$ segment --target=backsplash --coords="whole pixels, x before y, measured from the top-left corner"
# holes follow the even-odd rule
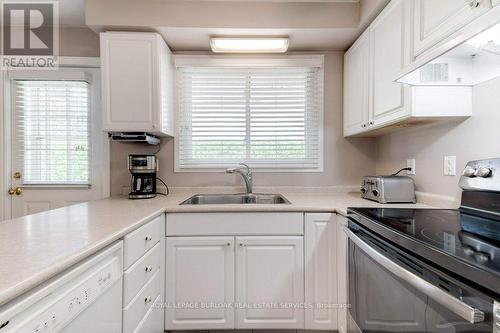
[[[406,159],[416,159],[416,173],[414,177],[418,191],[453,197],[456,201],[460,197],[461,192],[458,186],[460,175],[467,162],[471,160],[500,157],[499,143],[500,139],[500,79],[495,79],[473,87],[473,116],[464,121],[450,124],[421,128],[409,128],[378,138],[376,144],[377,149],[376,172],[380,174],[392,173],[401,168],[406,166]],[[457,176],[443,176],[443,156],[457,156]]]
[[[375,173],[375,139],[363,138],[343,139],[343,133],[342,112],[343,52],[325,53],[325,71],[324,84],[325,88],[324,113],[324,172],[281,172],[277,173],[269,172],[264,173],[254,172],[254,186],[329,186],[358,185],[362,176]],[[240,186],[243,180],[237,175],[227,175],[223,171],[207,173],[203,172],[174,173],[174,139],[163,139],[161,150],[158,154],[160,169],[158,176],[164,180],[170,186],[176,187],[183,186]],[[158,148],[133,144],[111,143],[111,195],[121,194],[123,186],[129,186],[130,178],[127,169],[127,156],[131,153],[153,153]]]

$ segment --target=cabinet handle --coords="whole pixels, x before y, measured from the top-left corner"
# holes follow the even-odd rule
[[[146,240],[147,242],[152,240],[152,237],[150,236],[146,236],[145,238],[145,242]]]
[[[146,296],[144,301],[146,302],[144,303],[150,303],[152,300],[151,296]]]
[[[371,121],[370,120],[369,125],[374,125],[374,123],[375,122]]]
[[[145,268],[145,272],[151,272],[152,270],[152,266],[150,265]]]
[[[362,124],[361,126],[362,128],[366,128],[367,126],[367,124]]]
[[[240,247],[243,247],[244,245],[241,241],[239,244]]]
[[[227,246],[231,246],[231,242],[227,242]]]
[[[480,1],[478,0],[467,0],[468,3],[470,8],[473,9],[479,7],[480,3]]]

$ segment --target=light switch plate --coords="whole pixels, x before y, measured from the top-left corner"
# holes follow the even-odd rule
[[[444,156],[444,160],[443,173],[445,176],[455,176],[456,174],[456,156]]]
[[[411,168],[411,171],[407,171],[407,175],[415,175],[416,173],[416,160],[414,159],[407,159],[407,168]]]

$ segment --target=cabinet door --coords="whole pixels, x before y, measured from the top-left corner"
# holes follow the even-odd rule
[[[368,119],[369,69],[369,31],[365,31],[347,52],[344,57],[344,109],[343,113],[344,123],[344,136],[354,135],[362,132],[366,130]]]
[[[335,223],[337,230],[336,234],[337,238],[336,246],[337,262],[337,274],[338,296],[338,303],[339,307],[338,312],[338,331],[341,333],[347,333],[347,315],[348,293],[348,239],[343,228],[347,226],[347,218],[340,215],[336,215],[336,223]]]
[[[416,57],[433,46],[437,44],[465,25],[491,8],[490,0],[478,0],[476,3],[475,0],[414,0],[413,45],[413,55]]]
[[[318,330],[337,330],[337,266],[336,245],[337,241],[336,236],[337,228],[333,214],[329,213],[310,213],[305,215],[305,296],[306,304],[311,307],[306,308],[305,315],[305,329]]]
[[[159,54],[156,35],[149,33],[137,33],[107,32],[101,34],[102,90],[103,88],[104,129],[110,131],[153,131],[157,126],[158,118],[156,114],[159,109],[158,80],[160,71],[158,58]]]
[[[227,304],[231,305],[234,301],[234,237],[167,237],[166,244],[166,295],[165,330],[225,329],[234,329],[234,312],[232,308],[223,306]]]
[[[303,242],[303,237],[285,236],[256,236],[254,237],[236,237],[236,299],[238,308],[236,312],[237,323],[236,328],[272,329],[304,329],[304,312],[303,308],[304,296]]]
[[[382,12],[375,20],[370,27],[371,59],[372,86],[371,93],[371,113],[370,126],[380,126],[410,115],[410,108],[405,104],[410,89],[401,84],[393,81],[397,72],[402,69],[405,64],[407,48],[405,46],[405,36],[407,24],[405,24],[405,0],[392,0]]]

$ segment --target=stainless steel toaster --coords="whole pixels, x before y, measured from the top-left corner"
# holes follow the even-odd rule
[[[367,176],[363,177],[361,190],[362,194],[362,198],[379,202],[380,203],[416,203],[415,187],[413,178],[406,176],[388,175],[390,176]]]

